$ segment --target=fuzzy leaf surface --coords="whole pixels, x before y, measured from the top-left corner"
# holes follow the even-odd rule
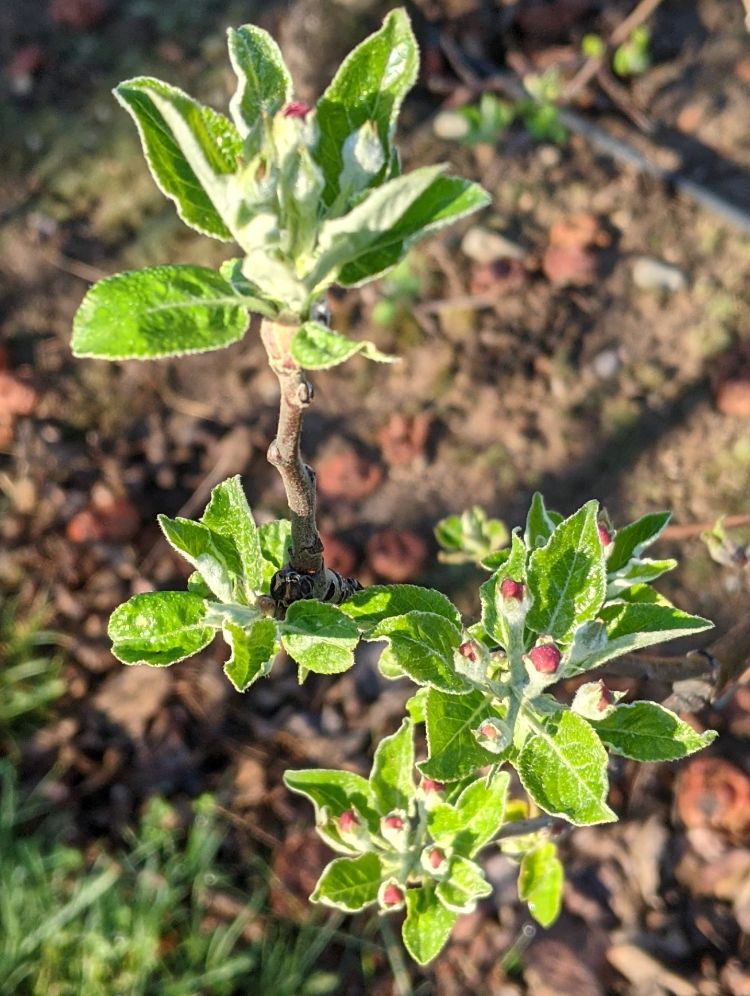
[[[436,888],[437,897],[447,909],[458,914],[471,913],[476,907],[477,900],[492,894],[492,888],[485,878],[481,868],[473,862],[461,856],[457,856],[451,860],[449,873],[447,879],[439,883]]]
[[[263,590],[268,592],[272,576],[285,565],[288,557],[288,551],[291,544],[291,524],[289,520],[282,519],[262,524],[257,527],[260,547],[263,560]]]
[[[341,606],[342,611],[356,622],[360,630],[367,631],[385,619],[406,614],[412,611],[426,612],[441,616],[460,629],[461,625],[461,617],[458,610],[445,595],[435,590],[407,584],[370,586],[356,593]]]
[[[416,889],[407,889],[406,894],[407,915],[402,928],[402,936],[408,952],[418,964],[425,965],[434,959],[442,949],[447,941],[458,914],[446,908],[439,900],[433,887],[427,887]]]
[[[557,526],[546,545],[533,551],[529,560],[528,582],[535,599],[526,618],[527,625],[537,633],[549,635],[559,640],[567,639],[575,627],[595,617],[603,603],[606,592],[606,574],[603,550],[597,528],[598,503],[592,500]]]
[[[480,746],[472,732],[480,726],[483,721],[495,714],[486,696],[481,691],[473,691],[458,695],[447,694],[431,688],[427,696],[426,713],[426,724],[429,758],[418,765],[423,774],[439,781],[454,781],[472,774],[477,768],[496,761],[496,756]]]
[[[491,841],[503,825],[510,775],[504,771],[477,779],[464,789],[454,804],[442,803],[432,808],[428,814],[428,824],[431,835],[436,841],[452,845],[457,853],[470,858]]]
[[[135,121],[151,173],[162,192],[175,203],[179,215],[185,223],[202,233],[224,241],[231,241],[233,236],[226,222],[229,203],[227,177],[236,172],[241,140],[236,129],[229,120],[211,109],[201,105],[179,89],[153,78],[141,77],[123,82],[115,88],[114,95]]]
[[[684,757],[709,745],[717,735],[715,731],[709,730],[701,734],[671,711],[663,706],[653,702],[642,701],[616,706],[609,716],[591,724],[601,739],[614,753],[643,762],[670,761]]]
[[[528,904],[529,911],[535,920],[543,927],[549,926],[556,920],[561,908],[564,879],[563,866],[557,856],[557,850],[554,843],[546,842],[526,853],[521,860],[518,883],[519,898]]]
[[[666,511],[647,514],[618,530],[615,536],[613,548],[608,558],[607,565],[609,573],[617,571],[626,565],[631,558],[637,557],[658,538],[668,524],[672,514]]]
[[[360,354],[366,358],[378,362],[396,362],[397,357],[389,356],[379,351],[370,340],[351,340],[329,329],[323,324],[311,321],[303,324],[294,336],[291,347],[292,356],[302,369],[329,369],[344,362],[355,355]]]
[[[298,664],[310,671],[323,674],[341,673],[351,667],[354,661],[353,652],[359,638],[358,630],[352,622],[337,606],[312,600],[300,600],[292,604],[287,611],[285,621],[280,625],[283,647]]]
[[[369,781],[373,796],[381,813],[386,814],[392,810],[398,809],[407,810],[411,799],[415,794],[414,769],[415,758],[414,753],[413,728],[410,720],[405,719],[397,732],[381,741],[375,753]]]
[[[148,664],[156,666],[166,666],[186,658],[207,646],[214,638],[215,628],[206,624],[206,605],[204,599],[190,592],[150,592],[136,595],[115,609],[109,621],[108,634],[113,644],[112,653],[125,664]]]
[[[369,641],[384,639],[388,644],[381,657],[381,665],[387,672],[392,666],[411,677],[417,684],[430,686],[449,693],[457,694],[468,689],[466,681],[456,672],[453,656],[461,641],[460,631],[443,616],[429,612],[411,611],[403,615],[384,619],[366,634],[364,638]]]
[[[555,730],[541,727],[526,740],[519,756],[517,769],[524,787],[534,801],[547,813],[563,818],[576,825],[588,825],[613,821],[617,818],[606,803],[608,787],[607,772],[607,755],[596,733],[586,721],[572,712],[563,712]]]
[[[205,525],[182,517],[171,519],[164,515],[158,515],[158,522],[169,544],[199,572],[210,589],[220,601],[231,603],[239,598],[244,589],[242,574],[242,562],[238,550],[233,541],[224,536],[214,532]]]
[[[231,656],[224,666],[224,671],[237,691],[244,692],[260,677],[268,674],[279,647],[276,623],[270,619],[264,618],[256,621],[247,629],[231,623],[226,623],[223,628],[223,635],[231,650]]]
[[[74,320],[72,349],[75,356],[100,358],[112,360],[149,359],[203,352],[224,347],[243,338],[249,319],[247,309],[255,303],[241,298],[219,273],[204,267],[183,265],[169,265],[124,272],[100,281],[91,287],[82,301]]]
[[[224,536],[233,542],[238,551],[244,576],[247,582],[248,596],[261,591],[263,579],[263,560],[258,532],[239,477],[235,476],[217,485],[212,491],[210,501],[200,521],[214,532]]]
[[[349,912],[357,912],[377,901],[377,896],[383,873],[380,858],[371,851],[354,858],[343,857],[335,859],[324,870],[311,897],[311,900]]]
[[[250,23],[235,29],[228,29],[228,45],[230,60],[238,81],[237,89],[230,101],[230,112],[237,127],[242,134],[250,132],[256,127],[263,116],[274,116],[292,97],[292,81],[276,41],[266,31]]]

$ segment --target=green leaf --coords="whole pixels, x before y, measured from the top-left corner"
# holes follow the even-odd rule
[[[150,664],[156,666],[169,665],[192,655],[207,646],[214,638],[215,628],[206,624],[206,605],[204,599],[190,592],[150,592],[136,595],[114,610],[109,622],[108,634],[113,644],[112,652],[117,659],[127,664]]]
[[[356,627],[341,611],[337,606],[312,600],[302,600],[293,603],[287,611],[285,620],[281,625],[283,647],[298,664],[310,671],[323,674],[332,674],[344,672],[355,662],[353,652],[360,637]]]
[[[269,673],[279,647],[276,623],[270,619],[265,618],[257,620],[248,630],[229,622],[223,626],[223,635],[232,652],[223,670],[238,692],[244,692],[260,677]]]
[[[248,23],[235,30],[229,27],[227,34],[230,60],[238,80],[238,87],[230,102],[230,112],[239,131],[244,135],[253,132],[263,117],[270,117],[277,113],[292,98],[292,81],[279,48],[274,40],[265,30]]]
[[[478,563],[483,561],[507,542],[509,538],[508,530],[501,520],[488,518],[481,506],[474,506],[459,515],[449,516],[439,521],[434,530],[435,537],[442,549],[438,556],[439,561],[447,563]]]
[[[435,590],[407,584],[379,585],[370,586],[356,593],[341,606],[342,611],[356,622],[361,630],[366,631],[388,618],[403,615],[411,611],[428,612],[443,617],[460,630],[461,624],[461,617],[458,610],[445,595]]]
[[[445,803],[434,806],[428,813],[428,826],[430,834],[437,842],[452,846],[457,853],[470,858],[493,839],[503,825],[510,777],[508,772],[497,772],[475,780],[463,790],[453,806]]]
[[[604,555],[597,528],[598,502],[592,501],[557,526],[546,545],[536,550],[530,555],[527,578],[534,600],[526,618],[527,625],[537,633],[549,635],[558,640],[564,640],[570,636],[573,629],[596,616],[604,600],[606,591],[606,575]]]
[[[158,522],[169,544],[198,571],[217,598],[224,603],[241,600],[244,590],[241,559],[236,546],[231,540],[213,531],[203,524],[181,517],[171,519],[164,515],[158,515]]]
[[[481,868],[471,861],[458,855],[451,860],[448,877],[437,885],[436,892],[438,899],[449,911],[459,914],[472,913],[476,907],[477,899],[485,897],[492,893],[492,888],[485,878]]]
[[[480,746],[473,733],[485,720],[496,714],[486,696],[481,691],[472,691],[458,696],[431,689],[427,696],[426,716],[426,727],[429,755],[427,760],[418,765],[424,775],[442,782],[455,781],[471,774],[478,768],[497,760],[494,755]]]
[[[640,761],[648,762],[677,760],[710,745],[717,735],[716,731],[709,730],[701,734],[665,707],[656,703],[643,701],[618,706],[605,718],[591,724],[601,739],[614,753]]]
[[[517,769],[524,787],[534,801],[546,812],[580,826],[615,821],[616,816],[606,803],[608,787],[607,774],[607,755],[592,727],[581,717],[571,712],[563,712],[554,732],[537,723],[535,732],[524,744],[517,763]]]
[[[626,565],[631,558],[637,557],[660,536],[671,517],[671,512],[659,512],[647,514],[618,530],[615,535],[613,548],[607,560],[607,568],[610,573],[617,571]]]
[[[368,781],[356,773],[343,770],[312,769],[285,772],[284,781],[288,788],[308,798],[314,804],[318,831],[334,848],[350,853],[351,849],[348,845],[343,845],[338,834],[333,835],[329,828],[327,832],[329,814],[335,819],[347,810],[353,810],[360,814],[373,832],[379,828],[379,817],[376,811],[374,798]]]
[[[381,813],[386,814],[393,810],[408,810],[410,801],[416,792],[414,777],[414,750],[412,722],[406,718],[396,733],[382,740],[375,753],[369,781],[373,795]]]
[[[616,597],[621,592],[637,584],[649,584],[664,574],[674,569],[677,565],[677,561],[673,559],[658,560],[634,558],[626,565],[615,572],[608,575],[607,598],[611,599]]]
[[[377,901],[377,896],[383,873],[380,858],[370,851],[355,858],[344,857],[335,859],[324,870],[311,897],[311,900],[349,912],[357,912]]]
[[[181,90],[153,78],[141,77],[120,83],[114,90],[115,97],[131,115],[136,123],[151,173],[162,192],[175,203],[179,215],[185,223],[202,233],[224,241],[231,241],[233,236],[228,223],[231,193],[227,179],[237,171],[237,158],[241,149],[241,139],[234,126],[220,114],[199,104]]]
[[[536,491],[532,497],[527,517],[524,537],[526,545],[531,551],[546,544],[558,524],[563,520],[559,514],[547,510],[543,496]]]
[[[291,544],[291,524],[289,520],[283,519],[261,524],[258,528],[258,534],[263,562],[263,590],[268,592],[272,576],[287,563],[288,551]]]
[[[331,83],[318,102],[316,113],[320,136],[316,150],[316,157],[326,177],[326,186],[323,198],[327,205],[332,204],[338,194],[343,163],[343,147],[346,139],[368,121],[374,122],[387,159],[390,152],[396,120],[402,101],[416,80],[419,62],[418,50],[407,14],[403,9],[395,9],[387,15],[380,30],[356,47],[343,62]]]
[[[600,616],[606,626],[607,640],[603,645],[595,646],[589,654],[570,662],[560,677],[569,677],[595,668],[609,660],[638,649],[710,629],[713,625],[710,621],[678,609],[644,585],[634,587],[621,595],[620,600],[607,604],[601,611]],[[657,600],[626,602],[625,597],[640,598],[646,595],[653,595]]]
[[[134,359],[149,359],[203,352],[224,347],[242,338],[248,323],[247,307],[252,305],[237,295],[229,284],[217,273],[204,267],[175,265],[155,267],[121,273],[98,282],[89,289],[74,318],[72,349],[75,356],[115,360]]]
[[[488,205],[491,201],[490,195],[477,184],[457,177],[439,176],[429,186],[410,206],[396,223],[388,228],[364,250],[359,252],[343,265],[336,281],[346,287],[355,287],[381,276],[403,259],[408,251],[415,243],[431,234]]]
[[[291,352],[294,359],[303,369],[329,369],[360,353],[366,358],[378,362],[396,362],[398,358],[384,354],[369,340],[353,341],[329,329],[321,323],[310,321],[300,326],[292,341]]]
[[[426,965],[438,955],[446,943],[458,915],[445,907],[438,899],[434,888],[426,887],[417,889],[411,888],[406,891],[407,915],[402,928],[403,941],[411,957],[420,965]]]
[[[454,652],[461,643],[461,632],[443,616],[431,612],[411,611],[403,615],[384,619],[364,635],[364,639],[371,641],[383,639],[389,644],[381,656],[381,666],[387,674],[392,667],[412,678],[417,684],[426,685],[456,694],[467,690],[468,686],[464,678],[455,671]]]
[[[247,583],[246,588],[248,599],[255,593],[260,593],[263,582],[263,561],[258,533],[238,474],[217,485],[212,491],[210,500],[200,521],[210,529],[232,541],[239,554],[242,570]]]
[[[544,927],[550,926],[557,918],[561,908],[564,879],[563,865],[557,857],[557,850],[554,843],[546,842],[525,854],[521,861],[518,884],[519,898],[528,904],[529,910],[534,919]]]

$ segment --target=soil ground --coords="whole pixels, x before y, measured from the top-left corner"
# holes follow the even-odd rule
[[[264,454],[275,425],[277,394],[255,329],[229,350],[173,362],[111,364],[71,360],[71,319],[89,282],[103,275],[158,262],[216,263],[232,252],[186,230],[148,176],[130,123],[108,93],[117,81],[142,72],[160,77],[223,109],[231,88],[222,39],[225,25],[254,19],[278,35],[303,88],[319,89],[330,66],[311,67],[308,54],[324,50],[332,63],[378,21],[385,4],[203,2],[198,5],[132,0],[84,28],[28,17],[22,2],[1,11],[4,164],[0,173],[0,369],[8,379],[0,417],[0,596],[26,604],[44,592],[52,605],[51,627],[65,634],[67,691],[52,722],[25,745],[20,767],[29,784],[57,761],[60,805],[68,808],[79,844],[100,836],[116,841],[152,793],[182,800],[213,790],[233,816],[235,846],[267,855],[282,883],[271,894],[275,913],[294,916],[325,856],[309,836],[310,814],[281,787],[284,767],[314,763],[366,769],[373,742],[394,725],[406,692],[379,679],[369,657],[341,679],[296,686],[290,668],[244,697],[229,694],[218,647],[168,671],[122,668],[110,656],[105,633],[108,612],[135,591],[181,581],[181,567],[160,541],[154,515],[199,513],[213,483],[240,472],[258,518],[284,515],[283,491]],[[549,2],[541,31],[531,3],[512,8],[451,0],[414,9],[429,68],[405,109],[402,142],[407,166],[444,160],[490,188],[494,206],[416,251],[411,269],[420,290],[412,297],[373,287],[332,298],[335,327],[403,356],[400,365],[377,366],[360,359],[316,378],[316,403],[306,423],[304,450],[321,475],[321,520],[331,555],[365,581],[394,579],[403,550],[376,557],[393,528],[424,541],[410,580],[447,589],[468,613],[475,611],[476,572],[438,564],[431,529],[439,518],[474,504],[516,526],[534,489],[565,513],[592,496],[602,499],[616,525],[651,509],[671,508],[679,524],[750,511],[750,348],[749,237],[662,183],[616,164],[575,135],[562,144],[537,143],[516,126],[490,152],[437,140],[430,123],[444,99],[434,81],[455,78],[433,41],[438,28],[497,64],[570,62],[585,31],[609,32],[630,8],[624,3]],[[570,875],[562,919],[528,943],[511,870],[499,855],[489,860],[495,896],[459,927],[449,949],[421,980],[435,993],[750,993],[750,822],[734,815],[749,775],[750,696],[743,690],[694,721],[721,729],[711,755],[725,762],[725,781],[687,765],[613,771],[613,803],[624,818],[616,827],[575,832],[565,844]],[[636,108],[656,126],[633,140],[740,209],[750,210],[750,44],[739,0],[665,1],[652,20],[653,67],[624,87],[625,103],[615,107],[595,88],[578,112],[615,133],[634,133],[621,108]],[[721,633],[749,611],[748,572],[719,567],[698,537],[658,547],[682,562],[661,589],[678,604],[714,619]],[[486,265],[462,252],[462,237],[473,224],[504,234],[516,246],[518,261]],[[639,257],[670,264],[681,279],[673,291],[639,287],[633,277]],[[548,252],[564,226],[584,215],[593,225],[593,239]],[[341,961],[341,992],[362,992],[356,963],[337,951]],[[404,429],[401,416],[422,426],[406,457],[393,449]],[[17,70],[18,53],[36,45],[38,60],[26,84]],[[394,303],[388,325],[375,322],[382,292]],[[384,960],[373,991],[391,991]],[[728,380],[738,385],[733,406],[726,401]]]

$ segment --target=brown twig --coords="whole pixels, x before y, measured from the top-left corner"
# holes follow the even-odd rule
[[[681,540],[699,537],[702,533],[712,530],[716,524],[716,520],[709,522],[678,524],[667,525],[660,537],[669,540]],[[750,526],[750,514],[739,514],[724,517],[720,520],[724,528],[729,529]]]

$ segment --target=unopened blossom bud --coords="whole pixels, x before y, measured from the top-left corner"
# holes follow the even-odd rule
[[[401,830],[404,826],[404,822],[402,818],[396,815],[390,815],[384,818],[383,822],[386,827],[397,830]]]
[[[445,862],[445,855],[443,851],[438,848],[435,848],[430,851],[428,859],[431,867],[436,870]]]
[[[599,522],[597,529],[600,541],[603,547],[607,547],[612,543],[613,539],[612,535],[605,525]]]
[[[307,104],[303,102],[289,102],[283,109],[282,113],[284,117],[295,117],[305,119],[311,110],[311,107]]]
[[[520,582],[514,580],[510,578],[506,578],[501,582],[500,589],[500,594],[505,599],[512,599],[518,601],[522,601],[524,596],[524,585]]]
[[[601,712],[605,712],[609,707],[615,703],[615,697],[613,693],[605,684],[601,683],[601,691],[600,698],[597,709]]]
[[[479,658],[476,645],[473,641],[469,640],[461,644],[459,648],[459,653],[464,657],[473,663],[477,662]]]
[[[542,674],[554,674],[558,669],[561,659],[561,651],[552,643],[539,645],[533,648],[529,653],[529,658],[536,671]]]
[[[382,896],[383,905],[387,907],[398,906],[404,901],[404,895],[401,889],[393,883],[389,883],[383,891]]]
[[[423,778],[421,782],[421,787],[425,793],[435,792],[440,793],[445,790],[445,784],[439,781],[427,778]]]
[[[359,820],[356,814],[351,810],[347,810],[340,815],[338,821],[339,829],[345,833],[349,833],[356,829],[359,825]]]
[[[483,738],[494,741],[500,736],[500,732],[493,723],[485,723],[480,727],[479,732]]]

